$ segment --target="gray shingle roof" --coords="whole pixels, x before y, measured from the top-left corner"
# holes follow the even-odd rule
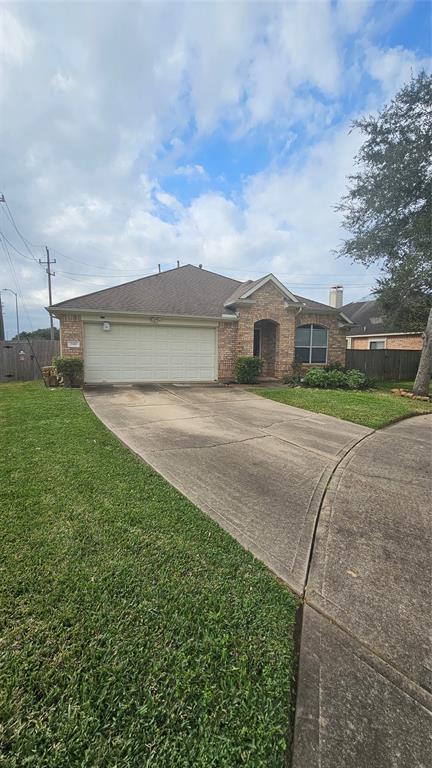
[[[391,326],[384,318],[382,311],[379,307],[377,300],[366,300],[368,301],[352,302],[342,307],[342,311],[352,320],[353,327],[348,330],[348,335],[366,335],[397,332],[397,328]]]
[[[91,310],[129,312],[141,312],[146,314],[219,318],[223,315],[235,315],[234,309],[226,307],[227,300],[231,302],[261,280],[241,282],[189,264],[181,267],[155,274],[116,286],[87,294],[52,305],[52,310]],[[312,309],[329,309],[329,306],[297,295],[296,299]]]
[[[319,302],[303,297],[296,295],[296,299],[300,302],[304,304],[309,308],[318,310],[326,309],[324,310],[334,309],[330,305]]]
[[[239,283],[236,288],[230,296],[226,298],[225,306],[233,305],[238,298],[250,287],[252,287],[254,281],[248,279],[247,281]]]
[[[190,265],[179,267],[106,289],[81,296],[53,305],[52,309],[72,309],[135,312],[163,315],[175,315],[219,318],[223,314],[235,314],[224,307],[224,300],[240,285],[239,281]]]

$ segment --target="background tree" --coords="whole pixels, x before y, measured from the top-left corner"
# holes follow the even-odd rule
[[[432,324],[431,184],[432,170],[432,77],[423,71],[409,82],[381,112],[355,121],[352,125],[365,135],[365,139],[355,159],[359,171],[348,178],[348,190],[337,209],[344,213],[343,226],[351,234],[342,244],[337,253],[367,265],[380,263],[383,275],[377,282],[375,293],[385,316],[398,330],[417,331]],[[414,389],[417,394],[427,394],[432,370],[432,332],[425,330],[423,350]]]
[[[28,337],[31,339],[50,339],[50,328],[41,328],[33,331],[23,332],[22,331],[21,336],[25,338]],[[58,328],[54,328],[54,339],[58,340],[60,336]],[[16,341],[19,339],[15,335],[10,341]],[[23,336],[25,332],[25,337]]]

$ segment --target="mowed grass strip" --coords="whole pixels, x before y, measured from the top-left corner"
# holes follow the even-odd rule
[[[263,566],[146,465],[129,453],[94,417],[79,390],[45,390],[39,383],[0,385],[1,557],[1,766],[38,768],[93,767],[186,768],[283,767],[289,737],[294,627],[297,600]]]
[[[254,387],[251,391],[256,394],[279,402],[308,410],[333,416],[372,428],[377,429],[399,420],[413,415],[432,412],[432,403],[402,397],[389,391],[391,385],[388,382],[386,388],[368,391],[354,391],[331,389],[302,388],[298,387],[291,388],[287,386],[262,388]],[[397,387],[397,383],[393,382],[391,386]]]

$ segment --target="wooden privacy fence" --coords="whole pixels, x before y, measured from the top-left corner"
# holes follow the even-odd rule
[[[26,341],[14,342],[0,341],[0,381],[26,381],[41,378],[41,374],[39,366],[51,365],[52,358],[59,355],[59,341],[54,341],[42,339],[34,339],[30,343]]]
[[[421,355],[421,351],[417,350],[363,350],[347,349],[346,354],[346,364],[347,368],[357,369],[363,372],[368,376],[381,380],[410,380],[415,378]]]

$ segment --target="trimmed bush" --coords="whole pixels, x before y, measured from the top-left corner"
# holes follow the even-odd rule
[[[256,382],[257,378],[262,372],[264,362],[262,358],[253,356],[244,356],[237,359],[235,367],[236,382],[244,384],[252,384]]]
[[[340,370],[335,369],[324,373],[327,378],[327,382],[326,386],[329,388],[339,388],[344,389],[348,387],[347,374]]]
[[[327,388],[328,374],[323,368],[310,368],[305,374],[302,379],[303,386],[308,387],[323,388]]]
[[[53,359],[53,364],[57,372],[62,378],[64,387],[78,387],[82,386],[83,380],[83,361],[79,358],[73,358],[59,357]]]
[[[368,385],[367,377],[364,373],[356,369],[352,369],[347,371],[346,375],[346,379],[348,388],[352,390],[361,389],[365,389]]]
[[[324,368],[312,368],[307,371],[302,380],[302,386],[318,388],[335,388],[355,390],[362,390],[374,385],[373,381],[367,378],[365,374],[355,369],[349,370],[345,372],[337,367],[328,369]]]

